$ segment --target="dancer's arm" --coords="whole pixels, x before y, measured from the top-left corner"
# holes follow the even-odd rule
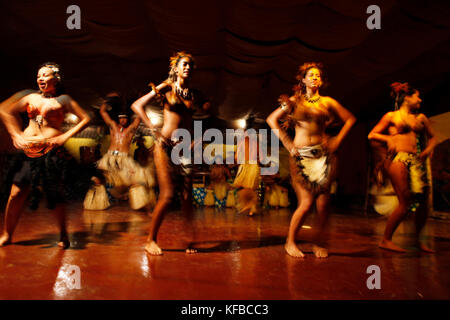
[[[27,147],[28,143],[23,137],[23,132],[21,128],[21,124],[20,113],[26,111],[26,108],[29,102],[28,97],[30,96],[25,96],[19,100],[10,104],[8,100],[3,102],[0,108],[0,117],[5,125],[6,128],[11,137],[14,147],[18,149],[23,149]]]
[[[67,95],[61,96],[63,102],[63,106],[66,110],[68,112],[75,114],[80,120],[77,125],[62,134],[48,139],[48,143],[60,146],[64,144],[67,140],[81,131],[87,126],[90,121],[90,117],[88,115],[80,106],[77,102]]]
[[[115,121],[113,120],[112,120],[107,111],[107,104],[105,103],[103,103],[100,108],[100,114],[104,121],[110,128],[115,129],[116,129],[117,125]]]
[[[385,114],[379,122],[372,130],[369,134],[368,137],[369,140],[374,140],[386,143],[388,151],[392,152],[396,150],[396,135],[386,134],[382,134],[389,126],[392,122],[393,114],[393,112],[387,112],[389,113]]]
[[[424,125],[426,133],[428,137],[427,144],[426,148],[423,150],[419,156],[422,161],[423,161],[430,155],[434,148],[437,144],[437,139],[433,129],[432,128],[429,119],[424,115],[422,114],[418,117],[420,117]]]
[[[134,132],[137,129],[141,122],[141,118],[137,115],[136,115],[134,120],[133,121],[129,126],[129,129]]]
[[[154,129],[153,125],[145,112],[144,107],[158,95],[160,94],[159,91],[165,90],[171,86],[168,83],[164,82],[162,83],[156,87],[156,92],[154,89],[147,94],[143,96],[137,100],[132,104],[131,109],[141,118],[145,125],[151,129]]]
[[[332,153],[336,151],[356,121],[356,117],[349,111],[345,108],[338,102],[334,99],[328,96],[328,107],[332,109],[344,123],[344,124],[337,136],[329,140],[328,145],[328,150]]]
[[[393,116],[392,112],[389,112],[382,117],[382,118],[375,126],[368,135],[368,139],[371,140],[376,140],[382,142],[388,143],[388,142],[391,137],[390,135],[382,134],[389,126],[391,122]]]
[[[286,116],[286,115],[290,113],[291,109],[291,104],[292,100],[284,98],[280,98],[281,105],[276,109],[267,117],[266,121],[276,135],[291,155],[293,155],[294,144],[292,140],[288,135],[285,130],[282,129],[279,124],[279,120]]]

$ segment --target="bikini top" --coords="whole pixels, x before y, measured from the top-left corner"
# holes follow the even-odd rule
[[[312,121],[320,123],[326,123],[330,119],[330,115],[327,109],[321,106],[305,106],[297,103],[289,116],[290,120],[296,122],[303,122],[308,121],[306,122]]]
[[[164,102],[167,102],[168,109],[173,112],[175,112],[181,115],[188,113],[192,115],[206,102],[203,97],[199,90],[191,89],[188,96],[187,96],[182,100],[180,96],[172,91],[173,92],[169,93],[170,97],[168,99],[167,95],[164,95]]]
[[[424,124],[420,121],[416,119],[412,125],[411,123],[406,121],[399,113],[395,114],[392,121],[395,127],[401,135],[409,132],[412,131],[417,132],[421,131],[424,127]]]
[[[41,117],[44,118],[48,121],[54,123],[62,123],[64,120],[64,109],[62,108],[53,109],[47,108],[38,108],[32,104],[28,104],[27,109],[28,117],[31,119],[35,119],[39,116],[43,116]]]

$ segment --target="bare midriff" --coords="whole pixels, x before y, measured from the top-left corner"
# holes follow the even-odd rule
[[[321,144],[324,142],[325,136],[325,124],[328,117],[328,113],[324,107],[317,108],[313,106],[308,106],[299,102],[292,116],[295,121],[295,135],[293,143],[296,148]]]
[[[410,131],[406,133],[398,133],[398,130],[394,127],[390,127],[389,131],[391,135],[392,142],[391,142],[395,147],[395,152],[401,152],[416,153],[417,151],[417,147],[416,134],[414,131]]]
[[[24,136],[28,141],[33,142],[42,142],[46,140],[47,139],[57,136],[61,134],[61,131],[53,127],[48,125],[44,118],[44,120],[41,126],[38,125],[35,121],[31,120],[29,125],[24,131]]]
[[[175,108],[181,112],[181,113],[169,110],[168,106],[164,108],[164,123],[161,129],[161,135],[166,139],[170,140],[173,133],[176,129],[183,128],[187,130],[192,133],[193,129],[192,118],[192,111],[182,104],[180,108]]]
[[[29,125],[23,132],[23,137],[30,142],[30,147],[25,149],[24,152],[31,157],[37,157],[48,152],[52,149],[47,143],[46,140],[59,135],[62,134],[61,129],[60,129],[64,120],[64,116],[65,112],[63,107],[55,98],[46,99],[38,95],[35,97],[30,97],[32,102],[27,107],[27,111],[30,118]]]
[[[120,130],[120,126],[117,130],[111,130],[111,141],[110,145],[109,150],[111,150],[128,153],[131,142],[134,135],[133,132],[131,133],[123,127],[123,130]]]

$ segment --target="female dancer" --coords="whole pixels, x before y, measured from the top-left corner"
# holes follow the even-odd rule
[[[416,228],[417,244],[420,249],[427,252],[434,252],[429,247],[419,241],[419,235],[425,224],[428,210],[427,203],[427,196],[429,188],[426,165],[426,160],[436,145],[437,141],[426,116],[418,111],[421,101],[418,90],[412,87],[407,83],[395,83],[391,85],[392,95],[395,99],[396,110],[385,114],[380,121],[372,130],[367,137],[371,140],[376,140],[387,144],[388,157],[384,166],[391,181],[399,201],[399,205],[389,217],[384,234],[383,239],[379,245],[380,248],[400,252],[407,251],[392,243],[393,234],[410,209],[416,212],[415,218]]]
[[[209,188],[212,188],[214,192],[213,199],[214,197],[214,206],[221,208],[226,206],[227,197],[228,191],[233,188],[228,184],[227,180],[231,178],[231,174],[227,166],[223,162],[222,156],[216,156],[214,164],[210,168],[210,184]]]
[[[34,209],[38,207],[40,192],[38,188],[42,187],[47,199],[48,209],[54,209],[57,215],[60,232],[60,241],[58,245],[65,248],[70,246],[66,228],[64,201],[65,197],[61,189],[72,181],[66,181],[68,169],[67,162],[69,155],[62,146],[68,139],[78,133],[89,123],[90,119],[83,109],[72,98],[65,94],[61,94],[61,74],[60,67],[55,63],[48,62],[42,65],[37,73],[37,82],[40,92],[27,95],[15,103],[7,105],[0,111],[0,115],[12,139],[14,146],[19,150],[23,150],[24,154],[19,164],[15,168],[17,172],[14,177],[10,194],[5,213],[4,231],[0,239],[0,246],[11,243],[13,234],[20,215],[24,208],[27,197],[31,192],[31,204]],[[69,112],[75,114],[80,120],[78,124],[69,130],[63,133],[61,129],[65,114]],[[19,112],[27,112],[30,120],[28,126],[22,131]]]
[[[260,172],[260,168],[257,161],[257,157],[259,150],[257,143],[256,135],[255,134],[252,140],[248,135],[244,135],[244,137],[238,144],[235,156],[236,163],[239,163],[239,168],[232,186],[237,189],[238,198],[237,199],[236,207],[239,213],[246,213],[250,216],[252,216],[256,213],[258,202],[257,189],[259,185],[261,177]]]
[[[156,87],[149,93],[143,96],[133,103],[132,108],[135,113],[139,115],[144,123],[150,128],[154,128],[144,109],[145,105],[157,97],[162,98],[164,106],[163,115],[163,126],[160,132],[156,132],[156,141],[153,153],[160,193],[153,212],[150,231],[145,250],[152,255],[162,255],[162,250],[157,244],[157,234],[166,211],[173,198],[175,190],[173,180],[177,177],[184,177],[182,196],[184,211],[190,213],[192,209],[192,186],[189,168],[171,164],[171,151],[174,146],[171,139],[172,134],[179,128],[183,128],[193,132],[193,122],[192,117],[197,107],[206,108],[207,104],[201,97],[200,93],[190,87],[190,83],[194,62],[193,56],[184,52],[177,52],[170,60],[170,70],[168,79]],[[186,252],[191,253],[196,251],[188,248]]]
[[[324,228],[328,214],[329,194],[329,188],[334,176],[335,170],[333,163],[333,155],[356,120],[354,116],[333,98],[319,95],[319,89],[322,85],[323,69],[321,64],[312,62],[301,65],[296,78],[300,81],[298,86],[294,87],[294,95],[290,97],[280,96],[280,107],[267,117],[267,122],[277,135],[290,154],[291,182],[297,196],[299,204],[291,219],[285,250],[291,256],[301,258],[305,256],[295,244],[295,235],[304,222],[307,214],[315,199],[319,223],[315,238],[318,240]],[[331,138],[324,133],[331,117],[331,112],[335,113],[344,123],[338,135]],[[278,120],[287,116],[290,124],[295,127],[295,136],[293,141],[288,135],[278,124]],[[324,258],[328,256],[328,250],[315,244],[312,249],[317,258]]]

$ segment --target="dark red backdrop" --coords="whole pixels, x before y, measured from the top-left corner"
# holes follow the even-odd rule
[[[145,92],[149,81],[158,82],[167,77],[168,57],[172,51],[187,50],[198,58],[194,83],[214,101],[214,109],[221,118],[232,119],[242,116],[252,109],[264,117],[275,107],[278,94],[289,92],[294,83],[297,66],[306,61],[322,61],[325,65],[330,85],[323,93],[333,96],[356,115],[359,122],[341,148],[341,192],[348,194],[362,194],[361,182],[365,179],[367,160],[366,134],[375,121],[385,112],[392,108],[388,86],[391,81],[408,81],[414,83],[421,91],[424,98],[423,109],[428,116],[447,111],[448,92],[450,8],[447,1],[360,1],[254,0],[218,1],[120,1],[116,0],[84,1],[45,0],[41,1],[1,1],[0,6],[0,43],[2,84],[0,91],[1,101],[22,89],[34,87],[37,64],[50,60],[62,64],[67,92],[88,109],[96,99],[111,90],[119,90],[132,99]],[[66,7],[76,3],[81,9],[81,30],[67,30]],[[381,9],[381,30],[368,30],[366,26],[367,6],[377,4]],[[0,130],[2,141],[7,141],[4,130]],[[1,143],[3,151],[7,144]]]

